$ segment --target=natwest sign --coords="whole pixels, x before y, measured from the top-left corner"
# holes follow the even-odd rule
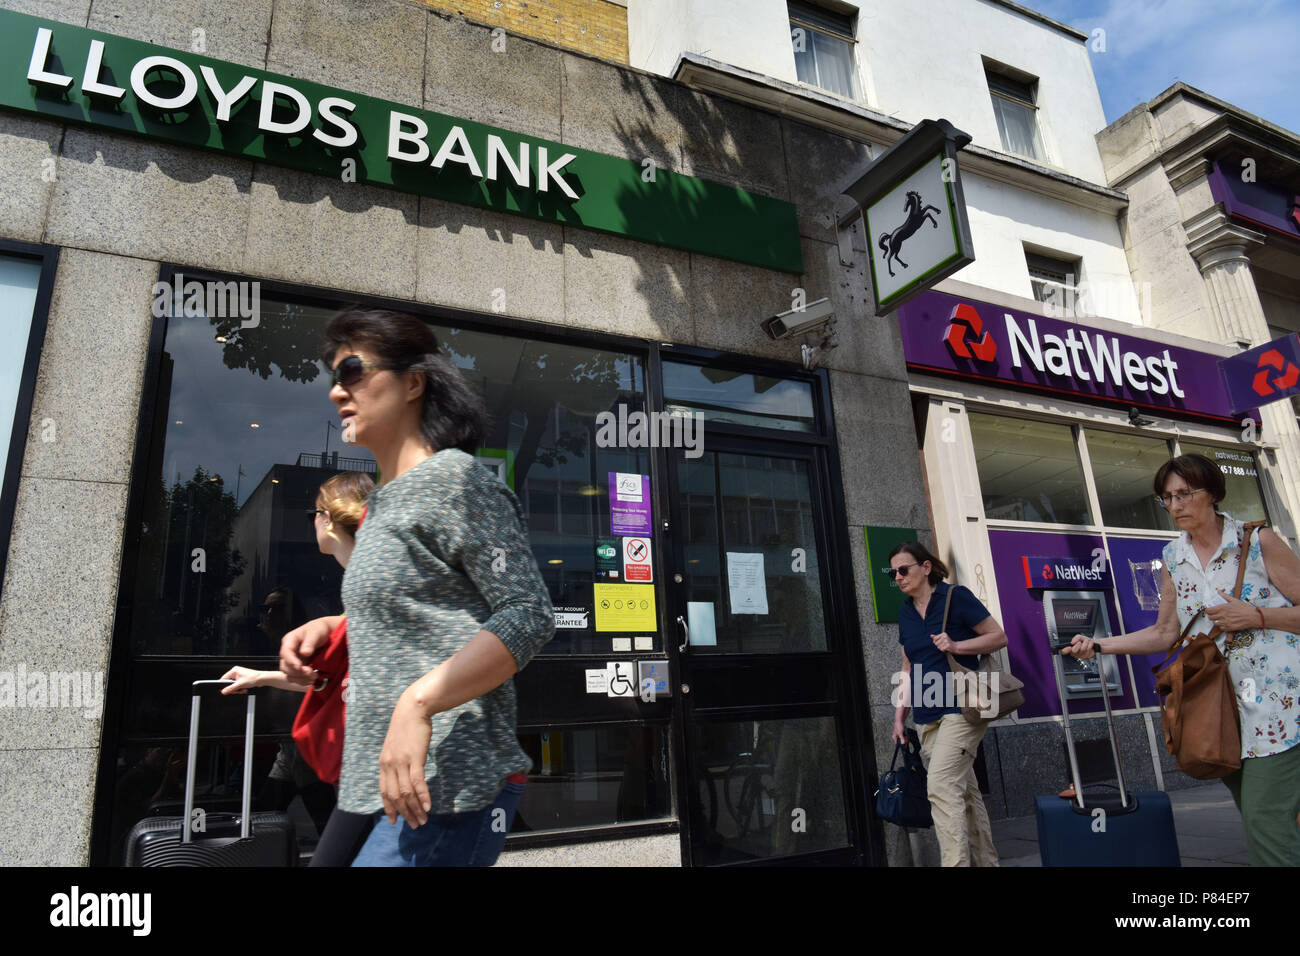
[[[899,307],[899,317],[907,366],[915,371],[991,382],[1086,401],[1211,420],[1224,424],[1240,424],[1219,371],[1219,357],[1209,353],[1170,346],[1152,340],[1037,315],[932,290]]]
[[[1068,557],[1042,556],[1021,556],[1022,566],[1026,589],[1111,589],[1113,584],[1109,569],[1103,555],[1097,554],[1092,560],[1086,561]]]

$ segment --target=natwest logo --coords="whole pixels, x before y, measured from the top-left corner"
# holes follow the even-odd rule
[[[1270,349],[1260,355],[1252,385],[1253,390],[1262,397],[1272,395],[1275,390],[1285,390],[1294,387],[1300,379],[1300,368],[1285,359],[1281,352],[1276,349]],[[1281,371],[1281,375],[1269,381],[1270,371]]]
[[[1167,349],[1160,355],[1144,356],[1134,351],[1122,351],[1119,339],[1101,332],[1090,333],[1070,326],[1063,337],[1049,333],[1040,336],[1035,319],[1026,318],[1027,334],[1010,312],[1004,316],[1013,367],[1019,368],[1027,363],[1040,373],[1073,378],[1083,382],[1096,382],[1158,395],[1171,394],[1179,399],[1186,397],[1177,380],[1178,364]]]
[[[955,306],[950,317],[950,322],[944,340],[955,356],[968,359],[972,357],[984,362],[991,362],[997,355],[997,344],[989,332],[983,330],[983,321],[973,306],[962,303]]]

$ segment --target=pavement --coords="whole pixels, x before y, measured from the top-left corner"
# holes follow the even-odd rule
[[[1240,867],[1249,865],[1245,836],[1240,815],[1227,789],[1221,782],[1214,781],[1167,793],[1172,803],[1181,862],[1183,867]],[[1035,815],[992,821],[993,838],[998,851],[1000,866],[1041,867]]]

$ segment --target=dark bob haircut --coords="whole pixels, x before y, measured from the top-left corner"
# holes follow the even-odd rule
[[[1177,475],[1186,481],[1190,490],[1204,489],[1209,492],[1216,506],[1226,495],[1225,479],[1219,465],[1201,454],[1187,454],[1170,459],[1158,469],[1153,482],[1154,491],[1157,496],[1164,495],[1168,478],[1172,475]]]
[[[488,429],[488,415],[482,398],[447,355],[440,350],[435,334],[426,322],[408,313],[354,307],[338,312],[329,321],[321,357],[331,368],[336,354],[345,345],[365,348],[396,372],[415,371],[423,373],[425,381],[421,433],[434,450],[456,448],[471,454],[480,446]]]
[[[948,576],[949,572],[946,566],[921,543],[909,540],[898,545],[887,556],[891,559],[901,553],[905,553],[912,557],[919,565],[929,561],[933,567],[928,577],[929,582],[933,587]]]

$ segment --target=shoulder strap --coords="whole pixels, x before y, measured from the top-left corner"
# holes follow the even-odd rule
[[[946,594],[943,619],[941,626],[941,633],[946,633],[947,629],[947,621],[952,595],[957,585],[950,585]],[[966,673],[970,670],[959,664],[952,653],[946,653],[950,669],[955,673]]]
[[[1243,524],[1239,545],[1239,557],[1237,575],[1233,596],[1240,599],[1247,561],[1251,535],[1258,529],[1266,525],[1266,521],[1257,521]]]
[[[1241,535],[1239,539],[1239,561],[1236,582],[1232,593],[1234,597],[1239,598],[1241,593],[1246,565],[1246,559],[1251,534],[1258,529],[1267,525],[1266,521],[1247,522],[1242,526]],[[1199,618],[1205,612],[1206,608],[1201,608],[1189,621],[1180,634],[1178,638],[1170,648],[1170,655],[1185,640],[1190,630]]]

